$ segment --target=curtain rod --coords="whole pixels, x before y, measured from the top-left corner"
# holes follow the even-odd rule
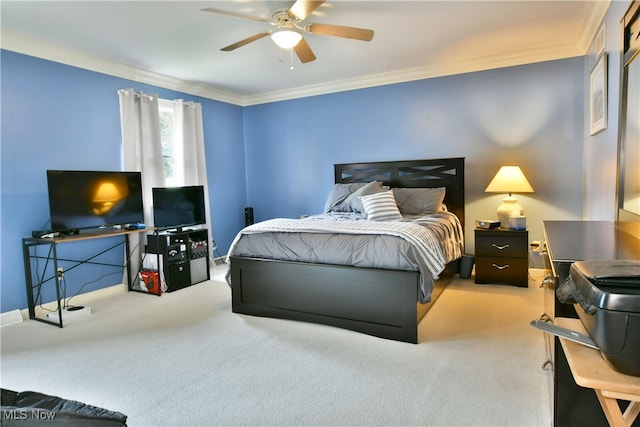
[[[174,103],[175,104],[182,103],[184,107],[188,108],[192,106],[194,107],[201,104],[193,101],[184,101],[180,99],[176,100],[163,99],[156,95],[152,95],[145,94],[141,92],[132,91],[133,95],[139,98],[142,96],[146,97],[146,99],[153,100],[155,96],[157,96],[159,101]],[[116,93],[121,94],[129,95],[131,90],[129,89],[119,89]]]
[[[155,99],[153,95],[148,95],[141,92],[132,91],[128,89],[120,89],[116,92],[119,94],[123,94],[128,95],[132,94],[137,97],[139,98],[142,96],[146,97],[147,99],[151,100]]]

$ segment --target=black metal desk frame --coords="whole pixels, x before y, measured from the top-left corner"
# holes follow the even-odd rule
[[[130,230],[123,230],[111,229],[83,233],[66,237],[46,238],[23,238],[22,242],[29,316],[30,319],[57,326],[63,327],[61,296],[61,281],[57,274],[58,262],[61,261],[73,263],[70,267],[66,267],[66,272],[86,264],[120,267],[126,268],[128,291],[140,291],[133,287],[136,276],[132,276],[131,267],[131,260],[130,235],[148,231],[150,229]],[[122,240],[87,258],[80,260],[74,259],[58,258],[57,251],[57,245],[65,243],[78,242],[84,240],[91,240],[106,237],[123,237]],[[58,322],[35,316],[36,300],[34,296],[34,289],[39,289],[51,280],[55,282]],[[125,245],[126,257],[125,265],[94,261],[98,257],[121,246]],[[45,260],[42,270],[42,277],[38,276],[34,283],[32,262],[39,259]],[[49,245],[49,249],[46,255],[39,255],[35,252],[37,248],[44,245]],[[45,276],[51,264],[53,264],[53,275]]]

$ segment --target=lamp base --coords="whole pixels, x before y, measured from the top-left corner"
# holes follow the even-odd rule
[[[523,208],[517,203],[517,199],[512,196],[508,196],[503,199],[503,203],[499,206],[496,212],[499,220],[500,220],[500,228],[510,228],[510,224],[509,219],[510,216],[521,216],[523,213]]]

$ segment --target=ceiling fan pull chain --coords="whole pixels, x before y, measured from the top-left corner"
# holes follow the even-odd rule
[[[293,50],[291,47],[290,52],[290,65],[291,63],[289,70],[294,70],[293,57]]]

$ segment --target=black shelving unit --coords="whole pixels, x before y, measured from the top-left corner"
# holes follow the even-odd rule
[[[159,275],[163,276],[167,287],[166,292],[172,292],[210,279],[209,262],[209,256],[208,233],[207,229],[198,229],[196,230],[185,230],[160,232],[148,235],[145,250],[146,254],[154,254],[158,256]]]

